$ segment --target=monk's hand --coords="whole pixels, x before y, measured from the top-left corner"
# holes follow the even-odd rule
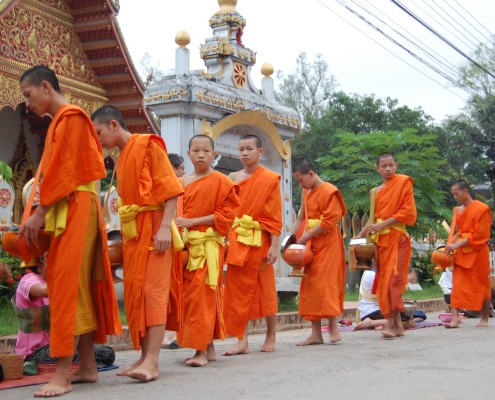
[[[276,246],[270,246],[268,250],[267,257],[267,264],[269,265],[275,263],[277,259],[278,252]]]
[[[157,232],[154,238],[154,246],[157,254],[158,253],[162,253],[169,249],[171,247],[172,239],[171,234],[170,227],[161,227]]]
[[[307,234],[303,234],[297,241],[296,243],[299,244],[306,244],[307,240],[309,240],[309,238],[305,235]]]
[[[189,228],[195,226],[194,219],[190,218],[178,217],[174,219],[174,220],[177,226],[183,228]]]
[[[448,244],[447,246],[446,244],[445,251],[444,249],[445,254],[449,255],[453,254],[455,249],[457,248],[456,244]]]
[[[37,244],[38,238],[38,233],[39,229],[43,226],[45,222],[45,217],[36,212],[29,217],[24,225],[20,228],[19,232],[19,236],[25,236],[25,241],[28,246]]]
[[[370,224],[367,229],[366,232],[366,234],[372,234],[380,232],[383,228],[382,224],[380,223],[376,223],[374,224]]]

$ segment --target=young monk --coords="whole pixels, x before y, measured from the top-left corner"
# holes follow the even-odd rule
[[[168,158],[175,174],[180,179],[185,175],[184,158],[177,154],[169,153]],[[174,286],[171,287],[171,292],[170,296],[172,301],[174,298],[181,299],[182,297],[182,270],[181,253],[175,256],[179,256],[180,268],[177,268],[173,271],[172,276],[176,271],[176,275],[173,279],[179,280],[180,285]],[[162,340],[161,348],[170,349],[178,349],[179,347],[176,338],[176,330],[166,330],[163,341]],[[167,325],[173,321],[171,320],[175,317],[177,325],[179,328],[182,323],[181,314],[174,316],[172,311],[167,319]],[[180,214],[182,214],[182,201],[178,200],[178,213],[180,207]],[[177,287],[177,294],[172,290]],[[179,308],[182,310],[182,303]]]
[[[190,139],[188,154],[194,166],[193,173],[184,177],[183,217],[176,217],[177,226],[184,228],[183,236],[189,252],[189,260],[184,273],[183,285],[184,301],[183,328],[178,334],[179,346],[196,349],[195,355],[184,361],[186,365],[197,367],[205,366],[209,361],[217,360],[213,343],[213,339],[224,339],[226,335],[222,312],[222,294],[221,287],[224,259],[224,238],[229,232],[233,222],[236,210],[239,206],[238,187],[235,183],[220,173],[212,170],[210,165],[214,158],[214,141],[206,135],[197,135]]]
[[[487,327],[491,300],[491,290],[489,278],[490,268],[488,241],[490,237],[490,228],[492,221],[490,209],[486,204],[472,198],[469,185],[466,181],[461,180],[454,183],[451,188],[451,193],[460,206],[455,208],[457,232],[453,244],[448,244],[445,249],[446,254],[455,254],[452,291],[451,295],[452,317],[451,323],[445,324],[445,328],[459,328],[459,308],[474,310],[481,310],[481,319],[477,327]]]
[[[345,257],[343,240],[338,224],[346,212],[344,201],[338,189],[333,185],[324,181],[319,177],[313,164],[307,158],[300,158],[293,163],[293,176],[303,189],[301,207],[298,217],[293,227],[292,234],[299,234],[297,244],[305,244],[310,247],[313,253],[312,263],[304,268],[304,275],[301,281],[299,300],[299,313],[304,319],[312,321],[312,333],[307,339],[297,344],[299,346],[311,345],[324,343],[321,331],[321,320],[329,317],[330,343],[334,344],[341,340],[341,336],[338,330],[336,319],[343,311],[345,284]]]
[[[54,117],[48,129],[41,165],[40,204],[19,231],[29,243],[36,243],[38,230],[45,224],[45,231],[52,233],[47,264],[46,280],[50,302],[50,356],[58,358],[56,373],[50,382],[34,393],[35,397],[50,397],[62,395],[72,390],[71,382],[96,382],[98,378],[92,341],[106,342],[106,335],[114,335],[122,332],[108,255],[107,239],[103,215],[96,189],[96,181],[106,176],[101,147],[98,137],[89,117],[83,110],[76,106],[68,104],[61,92],[58,80],[54,72],[45,66],[36,66],[25,72],[20,79],[20,86],[28,109],[40,116],[48,114]],[[71,375],[69,371],[76,347],[80,356],[80,367]]]
[[[279,237],[282,227],[282,207],[280,185],[280,176],[260,166],[259,159],[263,152],[261,140],[256,135],[246,135],[240,140],[239,149],[240,156],[244,169],[233,174],[233,179],[240,187],[240,207],[237,211],[233,229],[229,236],[229,250],[226,261],[228,268],[226,275],[224,316],[227,334],[238,338],[238,343],[230,350],[223,354],[227,356],[249,353],[247,330],[248,321],[265,317],[267,326],[265,342],[261,348],[262,353],[275,351],[276,315],[278,308],[273,264],[277,258],[279,247]]]
[[[164,335],[168,309],[172,266],[174,258],[172,237],[173,221],[178,196],[183,193],[182,187],[171,167],[167,157],[165,144],[162,138],[153,134],[131,134],[128,130],[121,114],[115,107],[108,105],[100,108],[91,116],[104,148],[118,147],[121,151],[116,168],[118,178],[119,214],[121,219],[123,240],[124,290],[124,302],[127,320],[134,348],[141,351],[141,357],[128,368],[118,373],[119,376],[125,376],[145,382],[155,380],[159,375],[158,357]]]
[[[394,155],[389,153],[382,153],[376,158],[376,169],[384,181],[376,189],[375,212],[375,221],[369,221],[357,236],[361,238],[370,233],[378,248],[377,261],[376,292],[380,309],[387,322],[381,336],[387,339],[405,335],[400,314],[404,309],[402,297],[406,287],[411,250],[410,238],[407,234],[405,225],[413,225],[417,215],[413,190],[413,180],[408,176],[396,173],[398,164]]]

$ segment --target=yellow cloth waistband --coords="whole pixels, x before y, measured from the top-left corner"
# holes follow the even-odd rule
[[[118,210],[121,223],[121,230],[123,235],[128,241],[138,237],[136,218],[137,214],[141,212],[162,210],[165,206],[163,204],[148,206],[139,206],[134,204],[130,205],[122,205],[121,199],[118,200]],[[177,227],[174,221],[172,219],[171,226],[172,245],[174,251],[179,251],[183,249],[184,245]],[[149,249],[153,251],[153,248]]]
[[[376,232],[370,235],[371,240],[376,243],[377,243],[380,235],[384,235],[389,234],[391,229],[394,229],[399,231],[403,233],[407,233],[405,224],[401,223],[397,223],[397,224],[392,225],[378,232]],[[377,219],[376,223],[384,222],[383,221],[382,219]]]
[[[258,221],[256,221],[250,216],[245,214],[240,218],[236,217],[233,224],[233,228],[238,228],[234,230],[238,233],[237,241],[251,247],[261,247],[262,243],[262,229]]]
[[[322,216],[318,219],[308,219],[308,228],[311,229],[315,228],[316,226],[320,225],[321,222],[323,218],[323,216]]]
[[[52,233],[57,237],[61,235],[65,231],[66,227],[68,210],[68,198],[66,195],[65,197],[56,202],[53,207],[49,209],[45,216],[45,232]],[[82,191],[97,194],[96,187],[96,182],[94,181],[86,184],[77,186],[75,191]]]
[[[184,242],[189,244],[189,259],[186,268],[187,270],[192,271],[203,268],[206,261],[207,264],[208,272],[205,282],[213,289],[216,289],[220,272],[219,257],[219,249],[216,243],[220,243],[223,247],[225,245],[224,238],[217,232],[213,228],[209,227],[205,232],[194,230],[189,231],[184,228]]]

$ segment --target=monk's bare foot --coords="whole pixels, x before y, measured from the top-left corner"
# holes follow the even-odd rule
[[[248,342],[244,340],[238,340],[237,344],[232,348],[229,350],[224,352],[223,355],[226,356],[231,356],[245,354],[249,354],[249,349]]]
[[[143,360],[139,359],[139,360],[135,362],[129,367],[121,371],[117,372],[116,376],[129,376],[130,372],[131,372],[136,368],[142,364]]]
[[[359,330],[367,329],[371,328],[371,319],[369,318],[365,318],[365,319],[357,324],[356,325],[354,329],[353,329],[354,331]]]
[[[206,356],[208,361],[216,361],[217,359],[216,351],[213,343],[212,343],[207,346]]]
[[[197,351],[194,357],[189,358],[184,361],[185,364],[192,367],[202,367],[208,364],[207,352],[203,351]]]
[[[319,345],[324,343],[323,338],[321,335],[317,336],[311,335],[305,340],[301,342],[296,343],[296,346]]]
[[[397,337],[403,337],[405,334],[404,329],[398,328],[399,329],[394,329],[393,334]]]
[[[275,334],[267,334],[263,345],[260,350],[262,352],[274,352],[276,349],[276,338]]]
[[[92,369],[88,369],[80,367],[76,370],[70,375],[71,383],[93,383],[98,381],[98,373],[96,369],[97,368]]]
[[[445,322],[444,327],[450,329],[455,328],[459,328],[460,323],[458,322],[460,321],[456,320],[453,319],[450,323],[446,323]]]
[[[477,323],[476,327],[488,327],[488,319],[486,319],[482,318],[478,324]]]
[[[396,337],[397,336],[393,333],[389,331],[385,330],[383,330],[382,333],[382,338],[385,339],[392,339]]]
[[[127,376],[131,377],[130,378],[138,380],[142,382],[149,382],[157,379],[159,375],[158,365],[147,364],[143,363],[138,367],[129,372]]]
[[[72,386],[70,382],[70,378],[64,378],[55,376],[50,382],[45,385],[40,389],[33,393],[34,397],[55,397],[63,395],[72,391]]]
[[[340,332],[339,333],[338,329],[334,329],[330,331],[330,342],[331,344],[335,344],[341,341],[342,339]]]

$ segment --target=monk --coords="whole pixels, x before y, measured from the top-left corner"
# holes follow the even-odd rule
[[[450,189],[455,201],[461,205],[455,208],[457,231],[452,244],[448,244],[445,249],[446,254],[455,254],[454,263],[452,293],[451,292],[452,322],[445,324],[445,328],[459,328],[459,308],[474,310],[481,310],[481,318],[478,327],[487,327],[491,300],[491,290],[489,276],[490,270],[489,251],[487,242],[490,238],[490,228],[492,221],[490,209],[486,204],[472,198],[469,185],[464,179],[454,183]]]
[[[184,158],[180,155],[172,153],[168,153],[168,158],[175,174],[180,179],[185,175]],[[175,255],[180,257],[178,259],[180,267],[175,269],[175,270],[177,276],[172,279],[179,281],[179,285],[170,287],[172,288],[171,297],[181,298],[182,294],[182,258],[180,253]],[[176,332],[173,330],[166,330],[163,341],[162,340],[161,348],[168,349],[178,349],[179,347],[176,338]],[[182,202],[180,197],[179,199],[177,213],[182,214]],[[178,319],[177,324],[180,327],[182,323],[182,317],[180,313],[175,317]],[[174,316],[171,314],[166,324],[168,324]],[[173,292],[174,287],[177,287],[177,293]],[[182,310],[182,304],[178,309]]]
[[[108,105],[100,108],[91,116],[102,145],[106,148],[118,147],[121,151],[116,169],[120,199],[118,207],[122,225],[123,243],[124,287],[124,302],[127,320],[134,348],[141,351],[141,357],[128,368],[117,374],[146,382],[154,380],[159,376],[158,358],[167,318],[171,274],[173,261],[173,245],[172,241],[173,219],[177,202],[177,197],[183,193],[182,187],[174,173],[167,157],[165,144],[162,138],[153,134],[132,134],[128,131],[121,113],[115,107]]]
[[[265,317],[267,326],[265,342],[261,348],[262,352],[275,352],[276,316],[278,305],[273,264],[277,259],[279,248],[279,237],[282,227],[282,206],[280,186],[280,176],[260,166],[259,160],[263,152],[261,140],[256,135],[246,135],[240,140],[239,153],[244,169],[233,174],[233,180],[239,185],[240,207],[237,211],[233,229],[229,236],[229,250],[226,261],[228,265],[225,284],[225,302],[224,311],[225,323],[228,335],[238,337],[237,345],[223,354],[227,356],[249,353],[247,330],[248,321]]]
[[[411,226],[415,223],[417,214],[413,190],[413,180],[408,176],[396,173],[398,164],[394,155],[389,153],[382,153],[376,159],[376,169],[384,182],[375,189],[376,193],[375,208],[375,221],[369,221],[363,228],[357,237],[363,238],[370,233],[378,248],[377,255],[377,273],[375,283],[379,307],[386,320],[385,328],[382,332],[382,338],[389,339],[404,335],[404,331],[400,313],[404,310],[402,296],[406,288],[411,251],[410,241],[405,225]]]
[[[224,259],[224,237],[228,235],[233,223],[236,210],[239,206],[238,187],[235,183],[220,173],[212,170],[210,166],[215,156],[213,139],[205,135],[197,135],[190,139],[188,153],[195,170],[184,178],[183,216],[175,219],[178,226],[184,229],[183,236],[189,252],[189,259],[183,275],[184,309],[183,329],[178,334],[178,342],[180,346],[195,349],[195,355],[183,361],[188,366],[201,367],[216,359],[213,339],[225,339],[226,335],[222,311],[222,291],[221,287]]]
[[[79,107],[68,104],[61,92],[57,77],[51,69],[43,66],[36,66],[26,71],[20,78],[20,86],[28,109],[40,116],[49,114],[53,119],[49,126],[40,167],[42,179],[40,187],[40,203],[20,230],[28,243],[36,243],[38,230],[45,224],[45,231],[52,234],[47,263],[46,281],[50,303],[50,356],[59,358],[56,371],[50,382],[34,393],[34,397],[50,397],[62,395],[72,390],[71,382],[96,382],[98,377],[93,346],[93,341],[106,342],[106,335],[119,335],[122,331],[108,256],[107,239],[103,215],[96,189],[96,181],[106,176],[101,146],[96,132],[88,115]],[[80,358],[79,368],[71,375],[69,371],[76,347]]]
[[[304,341],[297,343],[298,346],[314,345],[324,343],[321,331],[321,319],[329,318],[330,343],[335,344],[341,340],[341,336],[338,330],[336,319],[343,312],[345,285],[345,257],[343,240],[338,224],[346,212],[344,201],[338,189],[333,185],[322,180],[317,174],[315,166],[307,158],[300,158],[293,163],[293,176],[303,189],[301,208],[291,233],[298,235],[297,244],[305,244],[311,248],[313,255],[313,259],[309,266],[304,266],[304,275],[301,281],[299,299],[299,314],[305,319],[311,321],[312,327],[311,335]]]

